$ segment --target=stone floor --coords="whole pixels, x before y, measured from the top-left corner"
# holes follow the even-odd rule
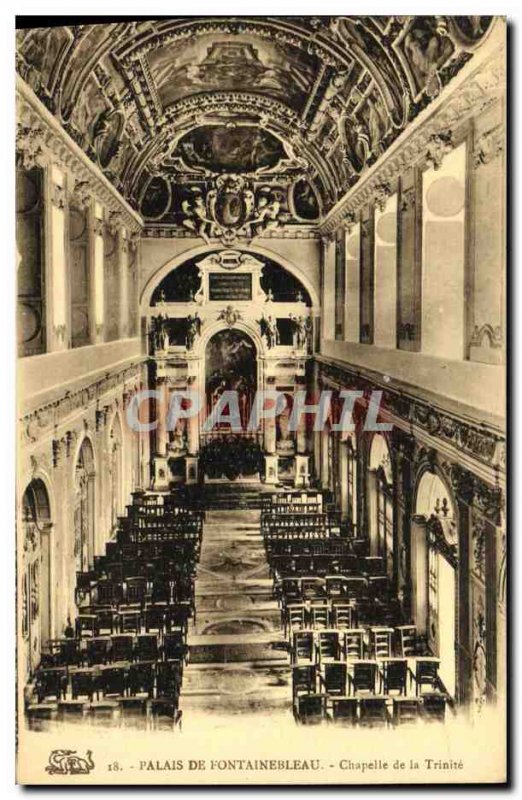
[[[202,713],[220,719],[242,715],[263,718],[289,714],[291,703],[289,659],[280,627],[280,613],[272,594],[272,585],[260,530],[260,511],[240,509],[207,511],[196,584],[196,624],[189,632],[190,661],[185,669],[180,704],[186,725]]]

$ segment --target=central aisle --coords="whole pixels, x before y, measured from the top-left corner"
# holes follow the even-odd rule
[[[188,643],[190,649],[189,663],[185,669],[180,704],[183,714],[184,730],[200,723],[225,724],[227,718],[236,723],[248,722],[239,717],[254,716],[260,723],[265,716],[272,723],[275,716],[291,720],[291,680],[289,662],[281,629],[279,608],[272,596],[272,585],[260,529],[260,511],[239,509],[206,511],[201,554],[195,587],[196,599],[196,625],[189,630]]]

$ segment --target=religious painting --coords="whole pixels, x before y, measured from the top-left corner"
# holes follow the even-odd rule
[[[215,172],[253,172],[261,168],[274,167],[285,155],[282,143],[267,131],[261,128],[248,125],[236,125],[231,123],[225,126],[205,126],[197,128],[184,136],[179,143],[177,150],[188,167],[201,168]]]
[[[214,409],[225,391],[237,391],[242,430],[246,429],[249,419],[257,383],[257,369],[256,348],[254,343],[248,335],[237,329],[233,328],[217,332],[207,344],[205,364],[206,376],[206,393],[209,413]],[[225,424],[224,429],[230,426]]]

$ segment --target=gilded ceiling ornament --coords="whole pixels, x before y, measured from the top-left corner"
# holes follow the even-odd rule
[[[224,245],[232,245],[239,237],[252,238],[271,229],[279,227],[288,221],[291,215],[281,209],[281,203],[275,190],[269,186],[261,187],[255,195],[249,183],[243,176],[232,174],[218,176],[215,182],[215,187],[204,195],[203,190],[198,187],[191,187],[191,197],[183,201],[182,210],[184,214],[183,225],[208,242],[213,239],[219,239]]]

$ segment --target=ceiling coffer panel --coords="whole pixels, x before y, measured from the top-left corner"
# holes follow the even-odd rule
[[[239,183],[253,196],[253,220],[271,204],[273,215],[284,213],[285,224],[311,222],[327,212],[381,155],[414,117],[434,99],[486,38],[494,22],[492,17],[409,16],[369,17],[196,17],[22,30],[17,33],[17,70],[84,151],[131,204],[150,220],[183,225],[183,208],[198,206],[195,197],[207,197],[220,175],[229,187]]]

